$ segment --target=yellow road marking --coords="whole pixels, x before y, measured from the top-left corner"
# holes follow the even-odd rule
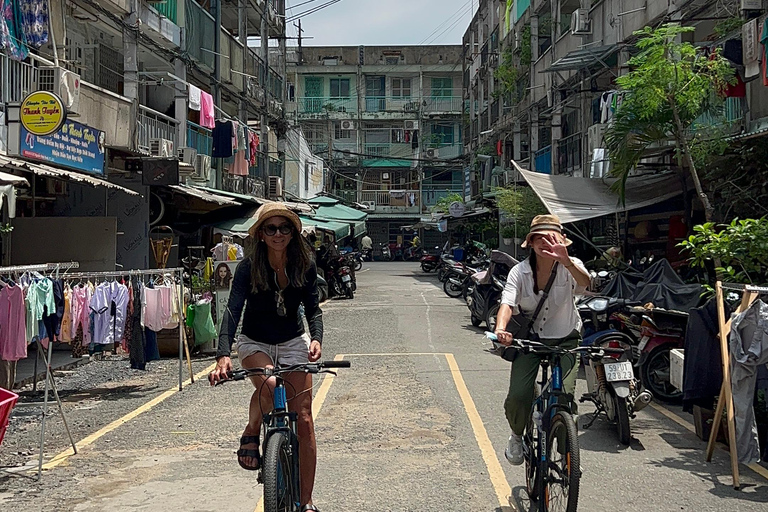
[[[410,352],[403,352],[401,353],[377,353],[355,354],[345,354],[345,357],[363,357],[367,356],[371,357],[408,356],[430,356],[439,355],[446,356],[449,354],[438,352],[422,352],[418,353]]]
[[[691,432],[695,434],[695,429],[692,424],[675,413],[655,403],[651,402],[649,405],[658,412],[677,423]],[[757,463],[754,463],[745,465],[757,474],[768,480],[768,470]]]
[[[312,406],[313,410],[313,419],[315,421],[326,398],[334,378],[334,375],[330,374],[326,374],[323,379],[323,381],[314,398]],[[263,494],[256,507],[255,512],[264,512]],[[342,354],[337,354],[333,360],[337,361],[343,360],[345,356]]]
[[[100,438],[140,415],[150,410],[168,398],[179,392],[179,388],[175,386],[134,410],[109,424],[76,443],[76,446],[78,450],[90,445]],[[67,449],[53,457],[51,460],[42,466],[45,471],[56,467],[64,462],[74,454],[73,450]],[[194,376],[196,380],[202,378],[215,368],[216,364],[214,363]],[[191,382],[188,378],[181,387],[187,387]]]
[[[449,366],[458,392],[462,401],[487,468],[489,476],[498,498],[501,512],[509,509],[511,490],[483,423],[465,383],[453,354],[445,354]]]

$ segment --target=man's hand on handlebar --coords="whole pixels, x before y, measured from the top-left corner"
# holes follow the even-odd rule
[[[511,333],[502,329],[496,329],[495,333],[494,333],[497,337],[499,343],[506,346],[511,346],[513,341],[513,337]]]
[[[215,386],[216,384],[220,382],[228,379],[228,373],[232,372],[233,370],[231,359],[229,356],[222,356],[217,361],[216,368],[209,374],[208,378],[211,386]]]

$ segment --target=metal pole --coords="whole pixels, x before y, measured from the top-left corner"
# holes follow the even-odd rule
[[[45,370],[46,374],[44,389],[44,401],[41,425],[40,444],[39,455],[38,474],[37,476],[38,482],[41,478],[45,436],[45,428],[48,411],[48,392],[50,373],[50,363],[52,355],[53,342],[49,340],[48,349],[48,353]],[[38,350],[42,345],[38,337]]]
[[[183,271],[179,271],[180,285],[180,294],[178,298],[179,312],[179,391],[181,391],[183,387],[182,381],[183,379],[183,333],[184,323],[183,300]],[[192,379],[191,374],[189,379]]]
[[[52,374],[50,376],[50,382],[55,398],[57,402],[59,411],[71,444],[72,445],[74,454],[78,453],[76,444],[74,440],[70,430],[63,410],[63,406]]]

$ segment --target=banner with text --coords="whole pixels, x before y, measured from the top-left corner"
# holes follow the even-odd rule
[[[105,134],[101,131],[73,121],[67,121],[60,130],[50,136],[37,136],[29,132],[21,126],[20,148],[19,153],[22,157],[62,167],[98,175],[104,175],[105,155]]]

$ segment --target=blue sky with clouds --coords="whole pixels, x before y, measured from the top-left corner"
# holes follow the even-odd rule
[[[478,0],[343,0],[322,10],[302,18],[302,26],[305,37],[314,37],[303,43],[308,46],[379,45],[461,44],[462,38],[478,5]],[[291,9],[290,6],[301,4],[308,0],[287,0],[287,16],[295,15],[313,7],[322,5],[329,0],[319,0]],[[289,36],[296,37],[297,31],[292,25],[287,32]],[[293,40],[289,44],[293,45],[297,42]]]

